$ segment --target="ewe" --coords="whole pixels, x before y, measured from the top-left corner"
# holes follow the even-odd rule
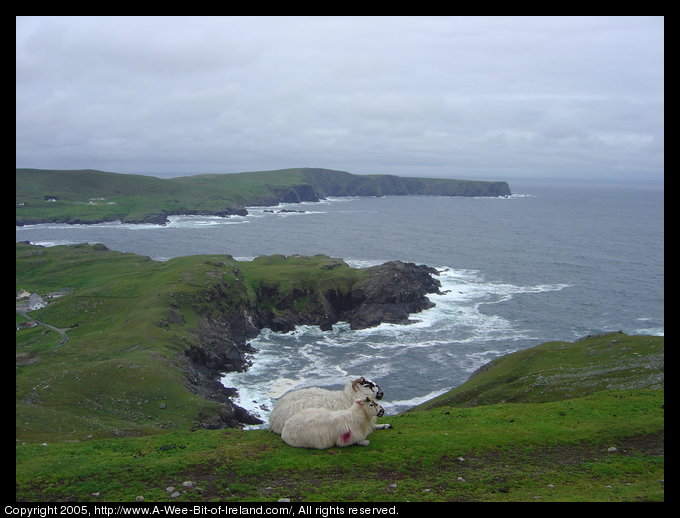
[[[354,380],[348,381],[342,391],[334,391],[317,387],[305,388],[284,394],[276,403],[269,417],[270,430],[280,435],[287,420],[303,408],[317,407],[335,410],[346,409],[353,405],[355,400],[369,397],[379,400],[383,398],[383,392],[378,385],[366,378],[362,377]],[[392,428],[389,424],[375,425],[375,418],[372,424],[374,428]]]
[[[367,397],[363,399],[357,399],[351,407],[341,410],[330,410],[326,408],[308,408],[301,410],[286,421],[281,434],[282,440],[288,444],[295,447],[323,449],[335,446],[343,447],[355,444],[366,446],[370,443],[366,438],[374,429],[373,420],[385,414],[383,409],[373,398]]]

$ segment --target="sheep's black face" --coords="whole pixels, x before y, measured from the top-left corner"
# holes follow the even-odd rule
[[[383,398],[384,393],[380,387],[375,383],[370,380],[365,378],[361,378],[361,385],[365,387],[370,390],[373,394],[374,398],[379,400]]]
[[[384,408],[376,402],[370,398],[367,397],[364,401],[367,404],[373,408],[373,409],[376,413],[376,417],[382,417],[384,414]]]

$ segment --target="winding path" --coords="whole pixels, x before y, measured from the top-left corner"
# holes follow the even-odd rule
[[[69,328],[64,329],[58,328],[30,317],[26,313],[26,311],[18,308],[16,310],[21,316],[30,321],[33,321],[40,325],[52,330],[58,333],[62,338],[61,342],[54,347],[53,347],[47,351],[54,350],[62,346],[68,341],[68,337],[65,331]]]

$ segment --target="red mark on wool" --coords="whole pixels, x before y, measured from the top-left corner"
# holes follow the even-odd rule
[[[341,440],[345,443],[349,442],[352,434],[351,435],[351,431],[347,431],[341,435]]]

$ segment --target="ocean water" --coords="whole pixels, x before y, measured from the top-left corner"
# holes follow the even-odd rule
[[[324,254],[345,259],[351,266],[367,266],[398,259],[436,267],[444,294],[430,296],[436,307],[412,316],[416,322],[407,326],[387,324],[364,330],[350,330],[348,324],[337,324],[328,333],[307,325],[285,334],[264,330],[251,344],[259,351],[253,355],[253,365],[247,372],[226,374],[222,383],[239,389],[238,403],[266,420],[274,400],[288,390],[309,386],[339,387],[349,378],[364,375],[379,383],[385,392],[383,405],[390,416],[463,383],[476,368],[499,356],[552,340],[574,340],[585,335],[620,330],[630,334],[664,334],[663,189],[642,187],[511,182],[511,198],[459,198],[422,196],[330,199],[321,202],[250,208],[246,217],[175,216],[167,226],[110,224],[72,226],[52,224],[16,227],[16,239],[46,245],[101,242],[112,249],[146,255],[156,260],[201,253],[227,253],[242,261],[264,254]],[[305,212],[279,213],[283,208]]]

